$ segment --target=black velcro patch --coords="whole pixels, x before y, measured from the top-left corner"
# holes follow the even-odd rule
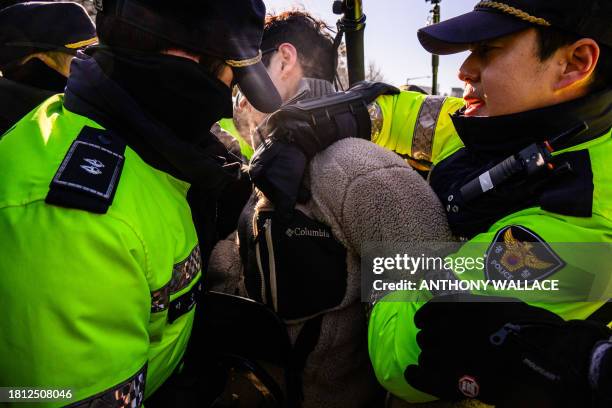
[[[47,203],[65,207],[81,209],[100,214],[106,213],[112,202],[121,173],[124,161],[125,144],[107,131],[88,127],[84,127],[77,139],[73,142],[52,181],[49,193],[46,198]]]
[[[532,231],[524,227],[515,225],[505,227],[498,231],[493,242],[487,250],[485,272],[487,279],[494,280],[519,280],[532,281],[544,279],[567,265],[552,249],[545,241]]]
[[[190,311],[197,303],[201,293],[202,289],[202,281],[200,280],[187,292],[170,302],[168,310],[168,322],[173,323],[177,318]]]
[[[70,149],[52,182],[53,183],[83,191],[107,199],[110,197],[116,182],[124,157],[102,147],[97,145],[77,140],[73,142]]]

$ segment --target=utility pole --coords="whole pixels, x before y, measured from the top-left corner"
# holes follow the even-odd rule
[[[333,13],[344,16],[338,20],[337,24],[340,38],[343,31],[346,36],[347,62],[349,78],[349,86],[365,79],[364,56],[364,33],[366,17],[363,11],[363,5],[361,0],[336,0],[333,4]]]
[[[438,76],[439,56],[434,54],[432,56],[432,95],[438,95]],[[430,11],[430,17],[427,21],[431,24],[436,24],[440,22],[440,4],[442,0],[426,0],[424,1],[432,3],[433,7]]]

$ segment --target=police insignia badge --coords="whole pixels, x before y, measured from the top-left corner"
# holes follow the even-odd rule
[[[524,227],[515,225],[502,228],[496,235],[494,241],[489,247],[486,254],[485,275],[489,280],[509,280],[534,281],[548,277],[565,266],[565,262],[558,256],[546,242],[532,231]]]
[[[85,126],[73,142],[51,182],[49,192],[46,198],[48,204],[71,208],[81,209],[95,213],[103,214],[107,212],[113,200],[123,168],[126,145],[124,141],[109,131]]]

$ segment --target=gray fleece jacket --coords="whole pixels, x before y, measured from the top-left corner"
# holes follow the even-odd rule
[[[312,217],[332,227],[333,233],[347,249],[347,260],[349,285],[345,298],[336,312],[329,313],[324,320],[319,344],[309,358],[306,375],[313,375],[312,393],[319,396],[324,384],[318,384],[316,373],[309,372],[316,367],[324,372],[345,372],[342,385],[336,385],[335,406],[351,407],[359,405],[359,397],[366,394],[365,389],[357,390],[357,384],[361,380],[346,362],[350,352],[334,345],[343,342],[358,344],[367,337],[367,328],[360,323],[363,313],[353,306],[360,303],[361,254],[362,246],[368,242],[402,243],[436,241],[453,241],[441,203],[423,178],[394,153],[366,141],[358,139],[346,139],[338,142],[314,158],[310,166],[310,183],[312,199],[307,205]],[[435,402],[424,404],[409,404],[395,399],[393,407],[475,407],[484,405],[475,400],[458,403]],[[341,319],[349,320],[352,331],[338,325]],[[367,345],[356,351],[356,355],[367,354]],[[331,352],[336,356],[334,361],[327,361]],[[368,371],[364,363],[362,367],[363,373]],[[329,406],[325,403],[315,406]]]
[[[300,208],[307,215],[331,227],[333,234],[347,248],[347,289],[341,303],[324,315],[319,340],[307,360],[303,375],[304,393],[304,407],[367,407],[380,391],[369,361],[367,346],[367,324],[365,310],[360,291],[361,273],[360,257],[362,245],[367,242],[451,241],[451,235],[442,206],[423,178],[394,153],[361,139],[346,139],[338,142],[319,154],[310,162],[308,179],[312,199]],[[227,278],[212,289],[247,296],[235,236],[228,241],[220,242],[212,254],[210,268],[215,275],[222,274]],[[305,321],[288,323],[289,334],[294,341]],[[259,207],[266,207],[267,203],[260,203]]]

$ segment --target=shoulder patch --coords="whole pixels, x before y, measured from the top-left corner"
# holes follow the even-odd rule
[[[69,149],[51,183],[49,193],[46,199],[47,203],[70,208],[77,208],[96,213],[106,213],[113,199],[123,166],[124,159],[125,143],[105,130],[84,127]]]
[[[502,228],[496,235],[493,242],[489,247],[486,254],[485,273],[486,278],[490,280],[521,280],[532,281],[544,279],[564,267],[565,263],[552,249],[549,244],[532,231],[522,226],[513,225]]]

